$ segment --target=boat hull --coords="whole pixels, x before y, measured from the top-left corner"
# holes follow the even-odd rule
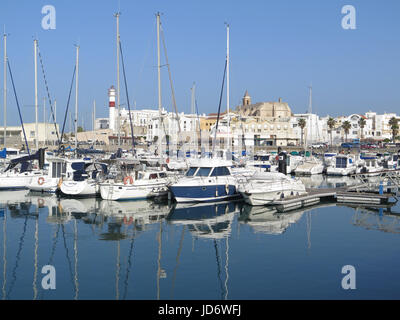
[[[63,182],[60,187],[61,195],[67,197],[75,197],[82,198],[91,197],[95,197],[99,195],[99,186],[97,182],[95,181],[89,181],[85,180],[83,181],[63,181]]]
[[[100,184],[100,194],[103,200],[141,200],[154,197],[168,195],[168,190],[166,186],[166,182],[160,182],[158,183],[149,184],[133,185],[125,185],[121,183],[114,184],[110,183]]]
[[[41,172],[34,173],[27,172],[23,173],[18,173],[14,174],[10,173],[2,174],[0,176],[0,190],[9,190],[26,189],[31,181],[31,179],[35,179],[36,177],[40,176]]]
[[[58,187],[59,179],[60,178],[49,178],[45,176],[42,176],[37,179],[32,178],[30,182],[27,187],[31,191],[44,193],[42,192],[51,193],[55,193]],[[39,178],[43,178],[41,185],[40,183]]]
[[[214,184],[216,185],[190,186],[184,186],[176,185],[170,186],[170,189],[175,198],[177,202],[208,202],[221,201],[240,197],[236,189],[236,185],[228,184]]]

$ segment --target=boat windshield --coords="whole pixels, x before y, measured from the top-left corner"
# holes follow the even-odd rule
[[[346,168],[347,166],[347,158],[341,157],[337,157],[336,160],[336,168]]]
[[[212,168],[210,167],[200,167],[196,175],[197,176],[204,177],[208,177]]]
[[[198,168],[196,167],[190,167],[186,174],[186,176],[194,176],[195,173]]]
[[[226,167],[218,167],[214,168],[214,169],[211,175],[212,176],[225,176],[230,175],[230,172],[228,168]]]

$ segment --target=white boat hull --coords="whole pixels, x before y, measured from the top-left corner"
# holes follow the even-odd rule
[[[1,174],[0,175],[0,190],[15,189],[23,189],[27,188],[32,179],[35,179],[41,175],[42,175],[42,172],[38,171],[32,171],[34,172],[30,172],[18,173],[8,172]]]
[[[99,193],[99,186],[97,182],[95,181],[91,181],[85,180],[83,181],[63,181],[60,187],[60,191],[61,191],[63,195],[67,196],[76,197],[93,197],[98,195]]]
[[[34,178],[33,177],[27,187],[30,191],[37,192],[42,192],[55,193],[58,187],[59,179],[61,178],[49,178],[46,176],[41,176],[36,179]],[[39,181],[40,178],[44,178],[40,180]]]
[[[133,182],[134,184],[112,183],[105,183],[101,184],[99,189],[102,199],[107,200],[132,200],[152,198],[153,197],[167,195],[168,191],[167,186],[167,180],[163,179],[164,180],[151,182],[151,180],[144,183],[140,183],[140,181]]]

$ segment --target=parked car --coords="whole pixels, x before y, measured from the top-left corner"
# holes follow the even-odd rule
[[[326,146],[326,144],[324,143],[314,143],[313,145],[312,143],[312,148],[325,148]]]
[[[385,147],[395,147],[398,145],[395,143],[387,143],[386,142]]]
[[[351,143],[342,143],[341,146],[343,148],[352,148],[355,146]]]

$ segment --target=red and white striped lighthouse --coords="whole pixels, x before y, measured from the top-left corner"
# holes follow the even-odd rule
[[[116,90],[113,85],[108,91],[109,103],[109,128],[113,130],[115,130],[116,123],[115,122],[116,111],[115,110],[115,104]]]

